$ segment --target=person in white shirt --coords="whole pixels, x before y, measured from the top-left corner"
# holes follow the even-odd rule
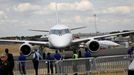
[[[38,70],[39,60],[43,58],[42,57],[39,52],[39,50],[35,49],[33,55],[33,61],[32,59],[33,63],[33,64],[35,71],[36,74],[34,75],[38,75]]]
[[[128,75],[134,75],[134,60],[133,60],[128,67]]]

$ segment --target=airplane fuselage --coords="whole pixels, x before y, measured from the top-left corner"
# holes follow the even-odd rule
[[[48,39],[51,45],[56,48],[64,48],[70,45],[73,39],[72,34],[70,30],[67,26],[61,25],[57,25],[55,26],[50,29]]]

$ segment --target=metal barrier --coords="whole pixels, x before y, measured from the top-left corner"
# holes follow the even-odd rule
[[[70,59],[72,60],[66,60],[60,61],[56,64],[59,65],[56,67],[60,67],[57,69],[59,69],[59,73],[65,74],[72,73],[79,73],[90,74],[95,72],[97,73],[104,72],[121,71],[125,73],[126,73],[125,71],[127,70],[129,63],[130,65],[130,60],[128,56],[129,55],[120,55],[118,56],[109,56],[94,58],[85,58],[74,60]],[[62,66],[59,66],[60,65]]]
[[[98,71],[103,71],[116,70],[122,70],[127,69],[129,64],[130,64],[130,60],[128,55],[124,56],[125,55],[120,55],[118,56],[111,56],[103,57],[99,57],[95,59],[95,63],[97,68],[95,69]]]
[[[40,75],[42,75],[51,74],[47,72],[47,68],[48,64],[49,61],[41,60],[39,61],[38,74]],[[34,69],[32,60],[27,60],[26,62],[25,60],[25,65],[26,75],[34,75],[35,74],[35,70]],[[19,61],[15,61],[15,66],[14,71],[15,75],[21,75],[19,67],[19,63],[22,63]],[[54,65],[55,65],[54,61],[52,61],[53,67],[53,71],[55,67]],[[51,72],[51,71],[50,70],[50,72]],[[54,71],[54,73],[55,73],[55,72]]]
[[[59,61],[57,61],[56,65],[58,66],[56,67],[59,73],[64,74],[73,73],[84,72],[89,71],[94,67],[90,64],[93,64],[94,60],[93,62],[93,58],[82,58],[78,59],[74,59],[76,60],[72,59],[65,60]]]
[[[109,73],[114,73],[114,75],[116,75],[116,74],[117,73],[117,75],[121,75],[124,74],[124,75],[128,75],[127,74],[128,65],[130,64],[130,59],[128,55],[120,55],[118,56],[108,56],[93,58],[87,58],[71,59],[66,59],[58,61],[52,61],[52,63],[53,67],[52,65],[54,71],[53,75],[71,75],[75,73],[78,73],[78,75],[80,74],[85,75],[85,74],[88,75],[102,75],[102,73],[107,73],[111,72]],[[49,66],[50,67],[49,61],[45,60],[43,60],[39,62],[39,67],[38,71],[39,75],[49,75],[47,74],[51,75],[51,73],[48,73],[47,67]],[[27,75],[31,75],[35,74],[32,61],[30,60],[29,60],[25,62],[26,65],[25,66]],[[17,61],[16,60],[15,65],[14,71],[15,75],[19,75],[20,74],[18,64],[19,66],[19,62]],[[122,74],[119,74],[118,72],[121,72]],[[110,74],[106,74],[108,75]]]

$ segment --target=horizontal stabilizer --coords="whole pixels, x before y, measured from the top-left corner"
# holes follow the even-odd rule
[[[50,32],[47,30],[34,30],[30,29],[30,31],[42,32]]]
[[[75,30],[79,29],[86,28],[85,26],[81,27],[73,28],[70,30]]]

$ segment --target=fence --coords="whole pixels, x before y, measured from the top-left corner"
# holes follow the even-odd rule
[[[116,56],[108,56],[93,58],[84,58],[74,59],[76,60],[72,59],[66,59],[58,61],[52,61],[53,65],[53,67],[52,65],[54,71],[53,75],[71,75],[75,73],[78,73],[78,75],[80,74],[85,75],[103,75],[104,73],[108,75],[112,74],[117,75],[127,75],[127,73],[128,65],[129,65],[131,60],[128,55],[120,55]],[[47,68],[48,66],[50,67],[49,61],[45,60],[43,60],[39,62],[39,67],[38,71],[39,75],[48,75],[48,72]],[[32,61],[30,60],[25,62],[26,70],[27,75],[31,75],[35,74]],[[14,71],[15,75],[19,75],[20,74],[18,65],[19,63],[17,60],[16,62]],[[49,75],[51,75],[51,73],[49,73]]]

